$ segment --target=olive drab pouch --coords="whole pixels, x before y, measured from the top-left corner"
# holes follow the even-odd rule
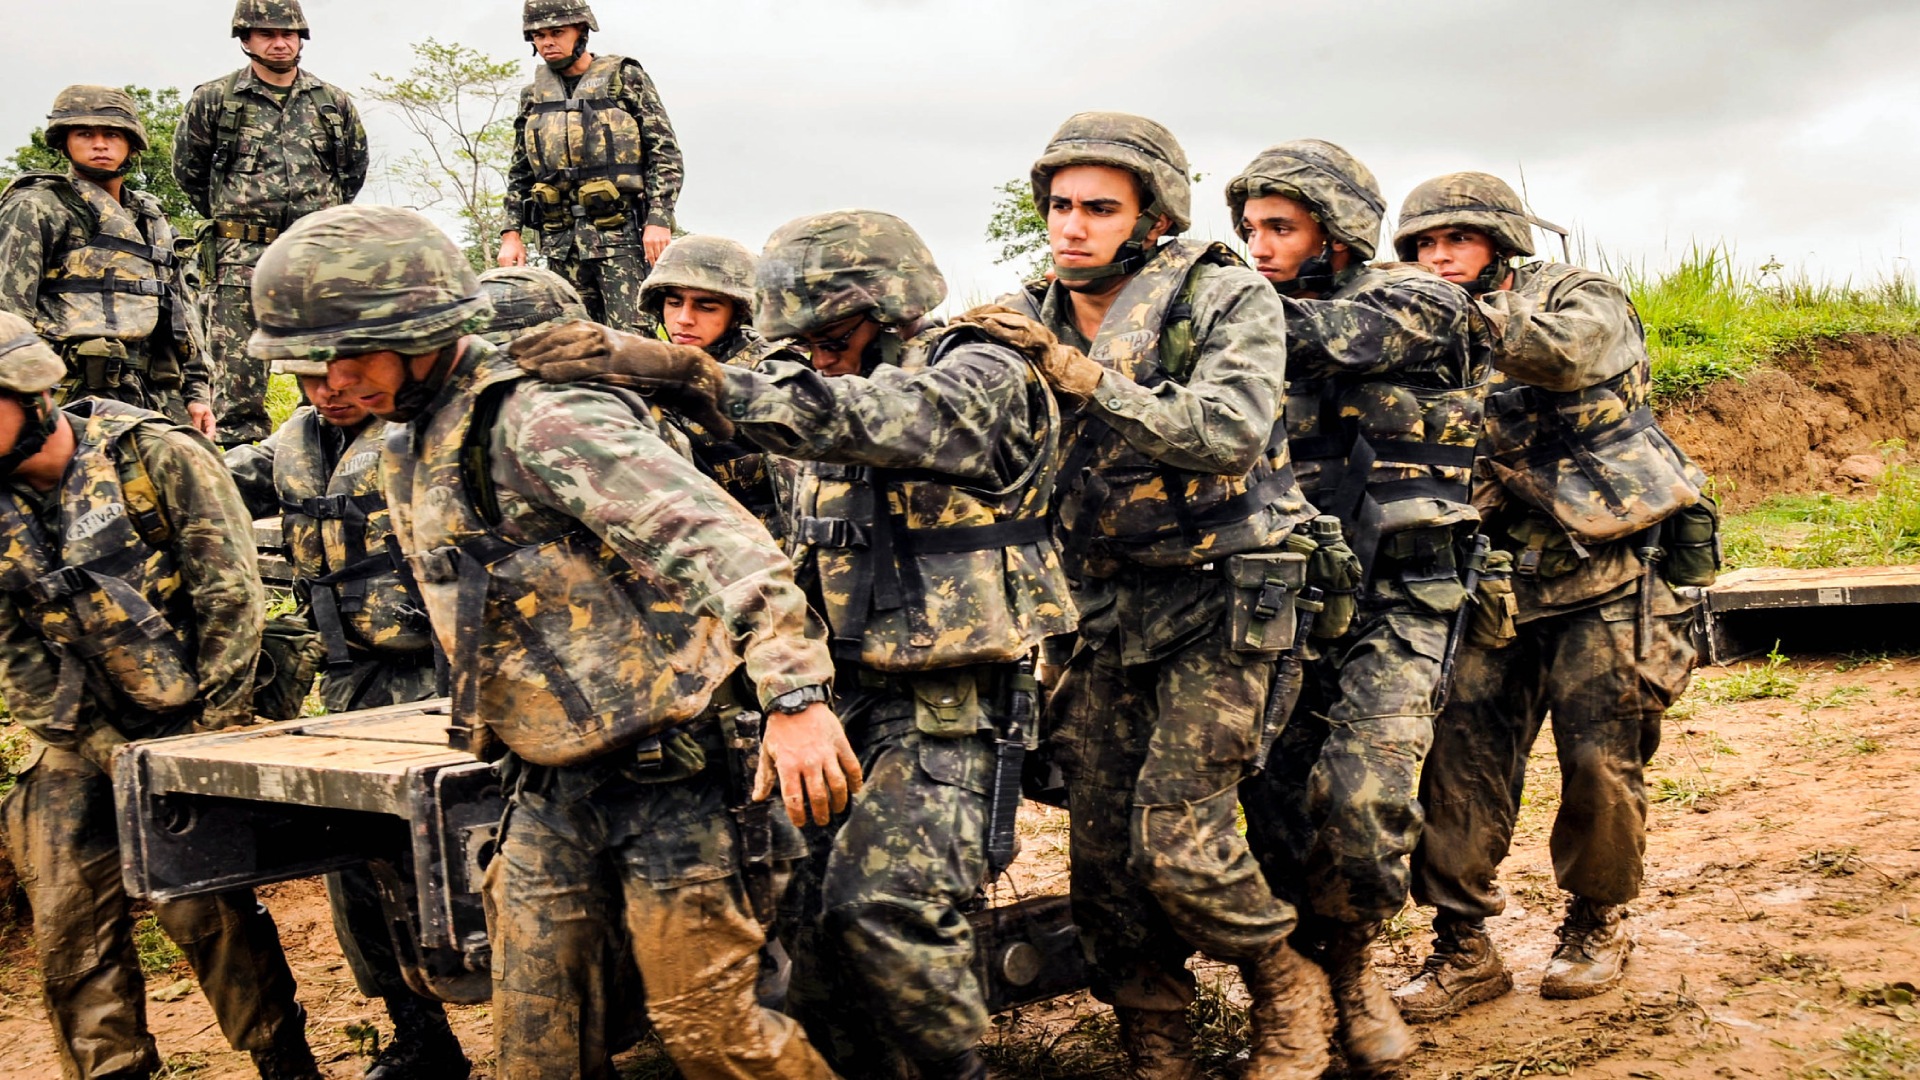
[[[1488,553],[1485,567],[1475,587],[1473,613],[1468,625],[1467,642],[1474,647],[1489,650],[1501,649],[1512,643],[1518,636],[1517,626],[1518,602],[1513,583],[1513,558],[1510,552],[1496,550]]]
[[[1665,545],[1667,553],[1661,569],[1665,578],[1673,586],[1707,587],[1715,583],[1723,561],[1718,525],[1717,507],[1713,501],[1703,496],[1697,503],[1680,511],[1665,522]]]
[[[263,631],[261,647],[255,671],[252,711],[257,716],[274,722],[299,718],[319,671],[327,656],[322,636],[303,619],[281,617],[268,620]]]
[[[1507,535],[1521,546],[1514,552],[1514,573],[1520,576],[1548,580],[1565,576],[1578,569],[1589,557],[1588,551],[1552,519],[1540,513],[1527,513],[1509,527]]]
[[[547,183],[535,183],[531,190],[532,209],[538,213],[542,229],[550,231],[563,230],[570,222],[569,205],[564,194],[559,188]]]
[[[597,178],[580,184],[574,194],[585,215],[598,228],[605,230],[621,228],[626,224],[625,202],[622,194],[612,180],[605,178]]]
[[[934,737],[948,739],[969,737],[992,725],[980,696],[978,680],[970,669],[916,673],[912,678],[915,728],[923,734]]]
[[[1228,608],[1229,640],[1234,653],[1271,657],[1293,648],[1296,624],[1295,599],[1307,582],[1308,557],[1298,552],[1286,551],[1272,553],[1237,555],[1226,559],[1226,574],[1233,591]]]
[[[1323,591],[1324,608],[1314,623],[1311,637],[1320,640],[1335,640],[1347,634],[1357,613],[1359,592],[1364,576],[1364,567],[1343,537],[1338,519],[1323,515],[1310,522],[1310,533],[1315,546],[1306,566],[1306,583]]]
[[[94,338],[79,343],[68,350],[69,376],[77,379],[82,390],[93,392],[114,390],[120,387],[128,358],[128,352],[124,343],[116,339]]]

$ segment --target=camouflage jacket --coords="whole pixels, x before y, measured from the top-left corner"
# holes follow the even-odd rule
[[[174,176],[201,215],[216,220],[280,231],[311,212],[354,201],[365,182],[369,163],[368,141],[357,110],[347,93],[300,69],[285,101],[260,81],[249,66],[195,89],[175,134]],[[268,245],[265,239],[221,238],[214,240],[217,275],[208,285],[250,286],[252,268]]]
[[[1699,500],[1706,477],[1661,431],[1649,407],[1650,364],[1640,320],[1623,287],[1607,276],[1563,264],[1535,261],[1516,270],[1511,288],[1484,295],[1477,304],[1492,333],[1494,369],[1486,406],[1487,448],[1474,495],[1498,544],[1515,552],[1515,580],[1524,618],[1603,602],[1632,592],[1644,569],[1633,542],[1639,532]]]
[[[780,455],[806,461],[788,511],[797,561],[816,573],[836,655],[887,671],[915,671],[1018,659],[1047,637],[1072,630],[1075,615],[1046,519],[1058,443],[1058,409],[1028,357],[970,328],[935,328],[905,342],[891,333],[875,342],[863,375],[828,377],[802,362],[776,354],[752,368],[728,367],[722,404],[744,438]]]
[[[75,320],[71,305],[43,285],[50,280],[75,275],[97,235],[172,251],[174,232],[156,197],[124,186],[118,209],[104,189],[70,172],[66,179],[71,191],[86,203],[87,213],[60,193],[57,181],[15,185],[0,204],[0,299],[0,307],[28,318],[56,350],[66,352],[92,335],[65,337],[66,330],[98,320]],[[130,311],[143,304],[151,307],[139,325],[153,328],[142,335],[104,325],[89,327],[123,342],[130,357],[146,365],[150,381],[161,388],[177,384],[185,401],[211,403],[210,374],[205,356],[192,346],[184,321],[192,317],[183,268],[174,262],[156,267],[146,258],[144,272],[131,272],[119,262],[136,256],[107,250],[104,265],[92,271],[114,270],[121,279],[156,274],[169,293],[162,297],[116,297],[116,308]],[[96,316],[105,307],[93,296]],[[68,353],[70,372],[75,359]]]
[[[641,191],[624,193],[646,207],[642,224],[672,227],[685,172],[682,154],[670,120],[654,83],[637,61],[621,57],[596,57],[596,64],[603,60],[618,62],[618,90],[611,102],[634,121],[638,132],[637,146],[613,146],[613,153],[624,162],[641,168]],[[531,203],[536,183],[542,183],[528,152],[528,129],[545,72],[536,71],[536,82],[523,90],[515,127],[515,140],[505,199],[506,229],[534,233],[543,255],[564,260],[600,258],[640,247],[640,228],[630,221],[625,227],[604,230],[583,219],[557,230],[542,230],[541,216]],[[571,191],[565,193],[571,208]]]
[[[691,459],[698,468],[763,523],[777,540],[788,534],[784,504],[798,474],[798,463],[765,452],[753,444],[719,437],[678,413],[656,407],[653,414],[671,443]],[[741,326],[705,349],[718,362],[750,369],[764,359],[778,359],[806,365],[806,358],[787,349],[783,344],[763,339],[751,326]]]
[[[1368,561],[1380,537],[1409,529],[1454,525],[1479,518],[1470,501],[1470,470],[1481,435],[1483,401],[1488,370],[1485,337],[1468,293],[1430,272],[1404,263],[1351,267],[1326,298],[1300,299],[1283,296],[1288,340],[1286,421],[1293,462],[1305,493],[1320,511],[1340,517],[1362,560]],[[1348,477],[1357,458],[1372,461],[1364,477]]]
[[[109,402],[85,402],[66,411],[80,443],[61,485],[43,494],[15,481],[0,493],[64,564],[89,567],[97,584],[114,577],[158,609],[186,654],[177,660],[187,681],[178,692],[165,685],[164,665],[131,658],[141,671],[117,676],[113,647],[88,662],[77,714],[59,715],[61,659],[40,628],[74,620],[83,634],[89,619],[142,601],[118,589],[76,587],[70,597],[36,603],[31,590],[0,589],[0,692],[15,719],[48,743],[78,750],[105,768],[114,747],[129,737],[177,733],[191,723],[205,730],[250,722],[255,662],[265,618],[265,594],[258,572],[250,518],[216,452],[200,436],[150,413]],[[187,706],[156,711],[138,705],[129,689],[186,699]],[[11,577],[27,558],[18,539],[8,537],[3,576]],[[115,566],[119,551],[137,556],[132,567]],[[85,557],[91,547],[108,554],[105,562]]]

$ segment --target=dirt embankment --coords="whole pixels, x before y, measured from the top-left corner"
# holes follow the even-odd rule
[[[1715,384],[1701,394],[1667,406],[1661,413],[1662,426],[1716,481],[1716,494],[1724,510],[1743,510],[1780,493],[1858,491],[1878,475],[1881,445],[1895,439],[1920,447],[1920,341],[1862,335],[1825,344],[1809,354],[1782,357],[1775,365]]]

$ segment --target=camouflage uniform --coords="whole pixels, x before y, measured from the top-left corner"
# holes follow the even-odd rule
[[[175,134],[174,176],[201,215],[210,219],[200,238],[206,290],[206,319],[214,373],[216,410],[222,443],[229,446],[264,439],[271,431],[266,402],[268,366],[246,356],[246,342],[256,323],[249,290],[255,267],[269,244],[303,215],[354,200],[365,182],[369,161],[368,143],[356,107],[347,93],[301,69],[285,94],[258,78],[251,65],[195,89]],[[296,0],[240,0],[232,30],[238,38],[248,29],[295,29],[306,39],[309,30]]]
[[[507,230],[538,237],[533,243],[550,266],[575,284],[594,320],[622,330],[650,331],[640,294],[648,269],[641,236],[646,225],[672,228],[683,175],[682,153],[654,82],[635,59],[599,54],[579,78],[564,76],[542,62],[536,68],[534,81],[522,92],[506,196]],[[583,0],[527,0],[522,27],[529,41],[535,29],[581,24],[597,32],[597,21]]]
[[[1509,847],[1529,750],[1547,713],[1552,713],[1563,780],[1551,845],[1557,881],[1574,896],[1561,947],[1541,989],[1546,996],[1586,996],[1616,982],[1628,948],[1617,907],[1639,894],[1647,807],[1642,770],[1658,746],[1662,713],[1683,690],[1697,658],[1688,631],[1693,604],[1642,558],[1645,548],[1673,547],[1647,530],[1706,508],[1700,489],[1706,478],[1660,430],[1648,408],[1650,368],[1639,318],[1622,286],[1600,273],[1539,261],[1514,270],[1512,284],[1480,294],[1477,305],[1492,331],[1495,374],[1487,400],[1487,445],[1474,497],[1495,545],[1514,554],[1519,637],[1501,649],[1465,647],[1421,782],[1426,828],[1413,859],[1415,897],[1436,907],[1437,949],[1423,980],[1447,982],[1446,961],[1481,948],[1480,920],[1505,908],[1494,876]],[[1409,257],[1416,234],[1441,225],[1477,229],[1493,237],[1501,259],[1533,253],[1525,213],[1511,189],[1493,177],[1468,173],[1431,180],[1409,196],[1395,244]],[[1580,973],[1604,955],[1610,979],[1596,984]],[[1503,968],[1481,985],[1496,994],[1510,985]]]
[[[453,661],[453,721],[459,742],[489,755],[506,749],[512,807],[489,877],[499,1077],[613,1076],[605,1042],[608,924],[623,919],[646,987],[648,1016],[687,1077],[830,1077],[796,1024],[759,1006],[753,997],[763,931],[743,899],[744,850],[730,807],[722,731],[734,714],[713,706],[720,686],[743,662],[765,700],[830,680],[825,646],[808,638],[805,601],[765,532],[662,443],[644,405],[621,390],[531,383],[509,357],[474,337],[490,306],[459,250],[419,214],[393,208],[343,207],[299,222],[265,257],[254,289],[262,324],[249,345],[257,357],[329,360],[385,349],[436,357],[432,374],[397,393],[385,462],[389,509],[443,646]],[[782,832],[788,854],[797,854],[798,834]]]
[[[58,391],[62,400],[88,396],[105,397],[161,412],[178,423],[187,423],[186,403],[209,401],[209,375],[191,323],[197,317],[175,249],[177,236],[156,197],[125,187],[118,200],[76,166],[65,173],[26,173],[0,194],[0,309],[21,314],[65,358],[69,370]],[[126,131],[133,155],[147,149],[147,136],[130,95],[109,87],[77,86],[62,90],[48,119],[48,142],[64,153],[66,133],[74,127],[101,126]]]
[[[816,836],[816,860],[790,895],[797,963],[789,1003],[844,1075],[882,1076],[890,1051],[906,1057],[924,1080],[981,1075],[973,1052],[990,1019],[972,967],[974,942],[963,910],[987,882],[987,823],[997,737],[1019,675],[1014,666],[1045,639],[1074,626],[1067,585],[1044,521],[1058,435],[1057,408],[1029,358],[974,326],[925,327],[923,316],[945,297],[945,283],[921,239],[900,219],[864,210],[800,218],[773,233],[758,267],[758,327],[776,339],[810,333],[863,312],[884,328],[865,354],[861,374],[827,378],[798,356],[726,368],[720,405],[745,440],[805,463],[787,509],[797,564],[817,583],[816,606],[826,618],[838,664],[839,712],[865,768],[867,787],[830,835]]]
[[[1195,991],[1186,963],[1193,950],[1241,966],[1255,995],[1256,1030],[1271,1035],[1284,1026],[1275,1010],[1301,967],[1284,942],[1296,924],[1293,907],[1274,895],[1236,826],[1237,786],[1254,770],[1275,662],[1293,632],[1292,604],[1263,618],[1249,612],[1293,527],[1313,516],[1294,479],[1278,425],[1284,384],[1285,316],[1271,286],[1219,246],[1175,239],[1143,253],[1144,265],[1128,276],[1094,342],[1081,337],[1064,284],[1039,285],[1005,302],[1030,311],[1061,340],[1108,370],[1065,426],[1057,518],[1082,619],[1078,636],[1062,649],[1063,670],[1047,704],[1055,754],[1068,783],[1074,913],[1092,959],[1094,995],[1116,1007],[1137,1068],[1145,1072],[1141,1031],[1160,1031],[1189,1062],[1191,1036],[1180,1017]],[[1151,121],[1119,114],[1082,114],[1067,121],[1033,171],[1036,203],[1045,214],[1052,170],[1080,163],[1129,169],[1154,197],[1142,220],[1165,214],[1177,234],[1189,225],[1186,161],[1169,132]],[[1323,976],[1315,995],[1310,974],[1300,976],[1315,1009],[1328,1009]]]
[[[121,873],[111,773],[114,749],[128,741],[247,724],[265,605],[246,512],[212,448],[197,434],[115,400],[70,405],[64,415],[78,442],[60,485],[43,493],[12,477],[0,499],[6,556],[0,560],[0,692],[31,740],[18,783],[0,807],[8,841],[34,914],[35,952],[65,1077],[148,1076],[161,1062],[144,1017],[145,995]],[[319,1077],[305,1043],[304,1018],[273,922],[249,889],[156,904],[159,924],[186,954],[231,1045],[252,1052],[265,1077]],[[58,380],[64,367],[18,319],[0,315],[0,389],[31,402]],[[126,634],[133,621],[148,633]]]

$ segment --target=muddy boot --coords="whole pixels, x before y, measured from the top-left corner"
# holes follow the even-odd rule
[[[1569,902],[1567,915],[1557,932],[1561,942],[1554,953],[1541,984],[1541,997],[1551,999],[1580,999],[1603,993],[1619,984],[1634,943],[1622,924],[1624,908],[1573,897]]]
[[[409,994],[391,996],[384,999],[394,1026],[393,1040],[365,1072],[367,1080],[463,1080],[471,1074],[471,1065],[449,1025],[443,1007],[437,1002]]]
[[[1201,1074],[1194,1058],[1194,1034],[1185,1010],[1171,1011],[1115,1008],[1122,1044],[1128,1059],[1130,1080],[1200,1080]]]
[[[1312,1080],[1323,1075],[1330,1065],[1330,1042],[1335,1026],[1335,1010],[1326,973],[1282,940],[1259,959],[1239,965],[1252,1002],[1248,1012],[1252,1031],[1249,1062],[1243,1075],[1246,1080]]]
[[[1378,931],[1379,923],[1342,925],[1328,940],[1322,962],[1328,974],[1338,1017],[1337,1035],[1351,1073],[1361,1076],[1387,1076],[1412,1055],[1417,1043],[1372,965],[1371,947]]]
[[[986,1080],[987,1074],[985,1063],[976,1051],[970,1050],[958,1055],[936,1061],[919,1061],[915,1063],[920,1080]]]
[[[303,1023],[282,1028],[273,1046],[267,1050],[251,1052],[250,1056],[262,1080],[323,1080],[306,1039]]]
[[[1412,1023],[1430,1023],[1456,1014],[1469,1006],[1498,998],[1512,990],[1512,980],[1481,920],[1458,920],[1443,913],[1436,918],[1434,947],[1421,972],[1412,980],[1391,995],[1403,1018]]]

